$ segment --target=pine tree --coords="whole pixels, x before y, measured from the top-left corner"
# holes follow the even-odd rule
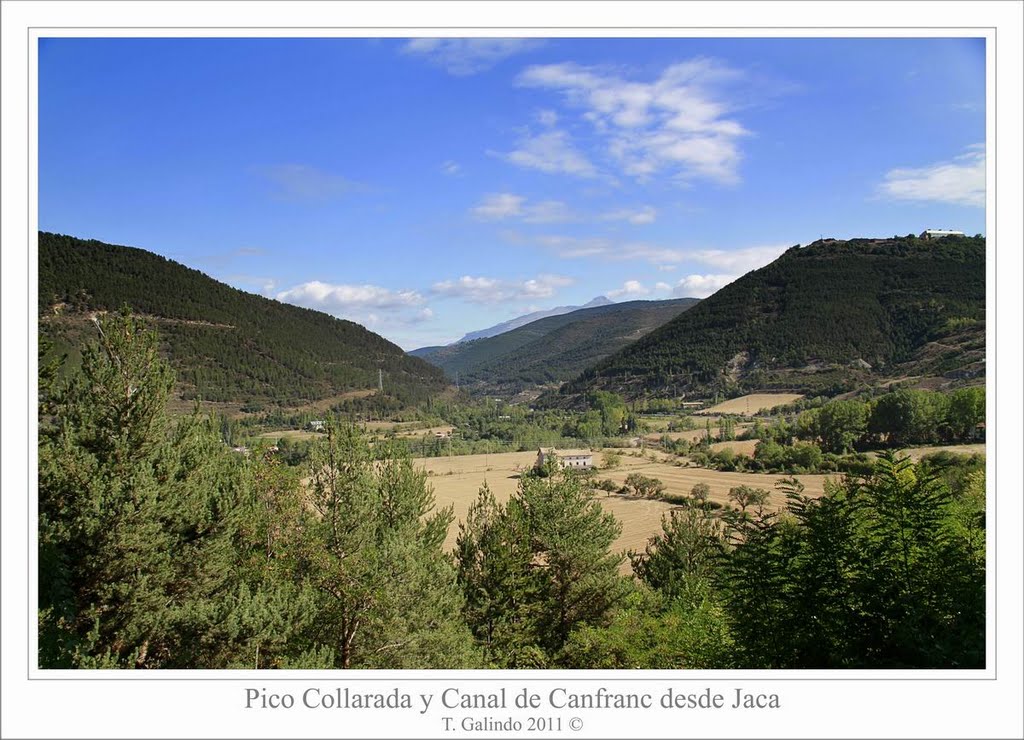
[[[218,528],[217,479],[221,473],[210,450],[211,438],[197,416],[172,426],[163,409],[174,377],[158,355],[156,337],[126,311],[117,316],[94,321],[100,342],[85,350],[80,374],[51,398],[55,424],[41,432],[39,484],[40,608],[40,664],[46,666],[119,667],[152,667],[172,664],[190,598],[220,578],[209,550]]]
[[[650,540],[643,554],[633,554],[632,559],[633,569],[638,578],[672,598],[683,596],[692,601],[701,599],[708,592],[724,546],[721,521],[713,515],[706,505],[696,503],[680,510],[675,508],[662,518],[662,533]]]
[[[470,633],[462,621],[463,600],[457,586],[453,566],[440,547],[452,518],[451,508],[433,512],[434,502],[423,472],[414,470],[409,457],[397,457],[395,449],[384,449],[376,461],[367,440],[353,427],[329,425],[326,437],[311,450],[310,500],[315,512],[306,516],[299,536],[297,569],[318,593],[318,610],[314,626],[315,642],[334,651],[336,667],[418,668],[467,667],[476,662]]]
[[[621,526],[593,500],[591,490],[574,471],[550,471],[549,475],[523,474],[518,491],[505,506],[498,506],[488,490],[484,489],[461,530],[458,552],[460,578],[470,609],[467,615],[475,634],[484,644],[492,661],[504,667],[545,667],[551,665],[574,628],[588,624],[600,624],[629,591],[629,581],[617,573],[623,556],[609,552]]]

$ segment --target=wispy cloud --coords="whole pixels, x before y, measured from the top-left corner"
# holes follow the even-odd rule
[[[669,66],[652,82],[629,81],[606,69],[569,63],[530,66],[516,80],[522,86],[561,91],[569,105],[581,110],[583,119],[604,142],[606,151],[624,174],[642,182],[662,173],[683,181],[700,178],[731,185],[739,180],[738,167],[741,159],[739,140],[750,133],[732,115],[740,105],[727,95],[727,86],[743,78],[742,73],[715,60],[700,58]]]
[[[462,169],[460,164],[452,160],[447,160],[442,163],[440,170],[441,170],[442,174],[449,176],[456,176],[462,173]]]
[[[439,296],[458,298],[477,304],[493,304],[516,300],[528,300],[540,298],[548,298],[554,295],[558,289],[573,284],[573,279],[564,276],[549,274],[541,274],[534,278],[520,281],[511,281],[480,276],[463,276],[459,278],[435,283],[432,287],[432,292]]]
[[[693,274],[687,276],[679,281],[673,291],[673,295],[680,297],[688,297],[705,298],[736,279],[739,275],[711,274],[703,275]]]
[[[766,265],[778,258],[790,245],[768,245],[729,250],[698,250],[692,253],[691,257],[695,261],[736,274],[742,274]]]
[[[521,215],[525,197],[509,193],[493,193],[485,196],[481,202],[472,209],[474,216],[481,220],[502,220]]]
[[[243,286],[246,288],[256,288],[263,294],[267,296],[272,296],[277,286],[277,281],[272,278],[242,274],[240,275],[231,275],[225,278],[225,281],[236,286]]]
[[[617,298],[626,296],[633,297],[643,296],[649,294],[650,290],[637,280],[628,280],[623,283],[621,288],[610,290],[605,294],[610,298]]]
[[[541,39],[525,38],[418,38],[409,40],[402,48],[402,53],[419,56],[457,76],[468,76],[485,71],[511,56],[533,50],[543,43]]]
[[[716,249],[688,249],[668,247],[644,242],[618,242],[602,237],[578,237],[548,234],[536,237],[534,243],[553,251],[561,258],[590,258],[597,257],[607,261],[647,262],[656,266],[659,271],[668,272],[675,270],[681,263],[700,263],[728,272],[733,278],[764,266],[778,257],[787,249],[789,245],[773,245],[750,247],[730,250]]]
[[[602,215],[601,219],[607,221],[626,221],[635,225],[644,225],[652,223],[656,220],[657,212],[654,207],[647,205],[636,208],[624,208],[615,210]]]
[[[944,203],[963,206],[984,207],[986,195],[986,167],[984,144],[976,144],[969,147],[966,152],[949,161],[935,163],[921,168],[898,168],[890,170],[879,187],[880,195],[897,200]]]
[[[277,186],[275,196],[284,200],[304,200],[321,201],[335,199],[366,188],[364,185],[337,174],[329,173],[312,166],[303,164],[282,164],[272,166],[255,168],[255,172]]]
[[[597,178],[598,171],[594,164],[573,144],[567,132],[555,128],[536,135],[527,134],[520,139],[516,149],[510,152],[496,154],[511,163],[522,168],[539,170],[546,173],[571,175],[583,178]]]
[[[554,223],[574,220],[575,216],[567,205],[562,201],[552,200],[529,202],[526,197],[510,193],[495,193],[486,195],[471,211],[478,220],[494,221],[510,219],[518,219],[528,223]]]
[[[544,109],[537,112],[537,119],[543,126],[552,127],[556,125],[559,119],[559,117],[556,111],[547,109]]]
[[[565,258],[580,258],[600,256],[606,256],[612,252],[614,244],[611,240],[599,237],[585,238],[556,235],[541,235],[535,240],[539,245],[552,250],[559,256]]]
[[[196,263],[218,269],[223,269],[235,263],[241,258],[265,256],[269,255],[270,251],[261,247],[249,246],[242,246],[227,251],[210,254],[202,254],[193,256],[177,255],[171,254],[171,258],[186,260],[184,259],[194,260]],[[260,277],[258,280],[263,281]]]
[[[259,247],[239,247],[231,254],[239,256],[262,256],[268,253],[266,249]]]

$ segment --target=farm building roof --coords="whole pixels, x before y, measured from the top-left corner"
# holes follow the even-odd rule
[[[554,454],[563,457],[586,456],[592,456],[593,454],[592,450],[582,449],[567,449],[559,450],[555,448],[541,448],[540,452],[546,455]]]

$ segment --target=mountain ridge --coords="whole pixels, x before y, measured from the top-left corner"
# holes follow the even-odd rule
[[[901,377],[922,373],[951,382],[984,375],[985,239],[977,237],[820,240],[804,247],[794,246],[769,265],[744,275],[693,308],[591,367],[561,389],[560,396],[574,396],[598,389],[618,391],[628,397],[780,389],[840,392],[887,377]]]
[[[659,301],[636,301],[606,304],[543,318],[496,336],[434,348],[423,358],[443,369],[451,381],[458,377],[460,387],[471,392],[512,395],[529,388],[565,381],[595,362],[698,303],[693,297]]]

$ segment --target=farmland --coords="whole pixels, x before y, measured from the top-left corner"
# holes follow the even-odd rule
[[[532,466],[536,458],[535,451],[484,455],[474,455],[416,459],[416,466],[427,470],[438,508],[453,505],[456,519],[449,531],[444,549],[453,549],[459,532],[457,522],[464,519],[481,486],[486,482],[499,502],[507,501],[517,488],[519,473]],[[615,470],[600,470],[598,479],[608,478],[621,485],[631,472],[657,478],[664,483],[668,494],[687,495],[696,483],[705,482],[711,487],[711,500],[724,504],[728,501],[728,489],[742,485],[765,488],[773,492],[770,505],[781,507],[785,502],[773,489],[780,476],[772,475],[722,472],[700,468],[678,467],[670,456],[649,452],[646,457],[625,455]],[[674,507],[666,502],[613,494],[598,493],[596,500],[622,524],[622,532],[612,548],[616,550],[642,550],[648,539],[660,533],[662,516]],[[799,477],[809,495],[821,495],[826,475],[808,475]],[[595,452],[595,464],[603,467],[603,455]]]
[[[763,410],[768,410],[778,406],[790,404],[803,397],[803,394],[779,393],[756,393],[728,400],[703,410],[695,413],[703,415],[712,414],[720,414],[753,415]]]
[[[983,443],[971,444],[932,446],[905,448],[899,451],[899,454],[908,456],[912,460],[916,462],[921,460],[924,456],[942,452],[946,452],[961,455],[986,454],[986,445]]]

